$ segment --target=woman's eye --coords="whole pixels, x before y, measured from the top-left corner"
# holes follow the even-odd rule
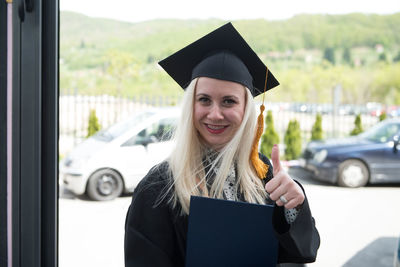
[[[202,97],[198,99],[199,102],[204,103],[209,103],[210,101],[210,99],[206,97]]]
[[[232,99],[224,99],[223,103],[227,105],[232,105],[236,103],[236,101]]]

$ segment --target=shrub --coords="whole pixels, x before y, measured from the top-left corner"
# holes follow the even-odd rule
[[[387,117],[387,113],[386,112],[382,112],[379,117],[379,121],[382,121],[386,119]]]
[[[285,134],[284,140],[285,144],[285,156],[286,160],[292,160],[298,158],[301,154],[302,147],[301,138],[300,126],[297,120],[294,120],[289,122],[287,130]]]
[[[354,122],[355,126],[353,130],[351,131],[350,135],[355,136],[353,135],[357,135],[363,132],[361,117],[361,116],[359,113],[356,117]]]
[[[88,128],[88,132],[87,137],[89,137],[93,135],[98,131],[99,131],[101,127],[98,121],[98,119],[96,115],[96,112],[93,108],[91,111],[90,109],[89,119]]]
[[[262,154],[269,156],[270,156],[272,149],[273,145],[279,143],[279,136],[275,130],[274,127],[274,123],[272,114],[271,110],[268,110],[265,122],[266,128],[261,140],[261,147],[260,149]]]
[[[311,138],[311,140],[322,140],[323,138],[322,121],[322,117],[319,113],[316,115],[316,119],[315,122],[312,127]]]

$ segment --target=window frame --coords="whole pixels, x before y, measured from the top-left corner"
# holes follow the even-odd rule
[[[7,171],[11,170],[11,211],[7,210],[7,217],[0,216],[0,232],[6,232],[7,236],[1,235],[0,243],[1,247],[0,254],[1,266],[26,267],[58,266],[58,122],[59,72],[58,68],[59,52],[59,1],[45,0],[13,0],[12,5],[12,97],[11,103],[12,141],[8,143],[7,134],[3,130],[0,134],[1,150],[0,149],[1,165],[0,179],[1,185],[9,183]],[[7,16],[2,15],[6,13],[8,3],[1,1],[0,6],[0,46],[2,51],[7,42],[6,32]],[[7,95],[7,90],[1,90],[1,109],[0,129],[7,129],[7,119],[3,117],[7,110],[8,102],[3,103]],[[7,63],[1,55],[0,64],[1,76],[7,68]],[[9,204],[8,200],[0,202],[1,210]],[[0,194],[1,198],[7,195],[7,191],[1,189]],[[1,88],[6,88],[4,79],[0,79]],[[11,157],[5,148],[11,144]],[[11,246],[6,239],[11,236]],[[11,165],[3,163],[11,159]],[[7,219],[11,219],[11,224],[7,224]]]

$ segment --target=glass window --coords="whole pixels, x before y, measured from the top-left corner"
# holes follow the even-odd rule
[[[378,126],[372,128],[368,131],[360,135],[362,136],[362,137],[375,142],[379,142],[383,143],[386,142],[391,141],[394,135],[398,134],[400,130],[400,124],[398,123],[385,123],[387,124],[383,124],[377,125]]]
[[[171,139],[174,130],[176,125],[176,119],[174,118],[169,118],[161,120],[159,123],[153,125],[149,131],[149,135],[155,137],[155,138],[158,142],[167,141]]]
[[[142,122],[154,114],[154,112],[143,112],[127,120],[113,125],[107,129],[103,131],[101,131],[94,136],[94,138],[104,141],[109,142],[127,131],[136,125]]]
[[[176,118],[166,118],[168,119],[163,119],[158,122],[153,124],[148,128],[143,130],[137,135],[132,137],[121,146],[144,145],[151,143],[154,143],[167,141],[171,139],[176,123]]]

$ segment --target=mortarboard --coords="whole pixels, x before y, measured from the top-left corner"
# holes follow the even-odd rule
[[[207,77],[236,82],[248,87],[254,97],[264,92],[264,90],[267,68],[258,56],[251,48],[230,22],[215,30],[159,62],[159,64],[184,90],[194,78],[201,77]],[[280,84],[269,70],[265,92]]]

